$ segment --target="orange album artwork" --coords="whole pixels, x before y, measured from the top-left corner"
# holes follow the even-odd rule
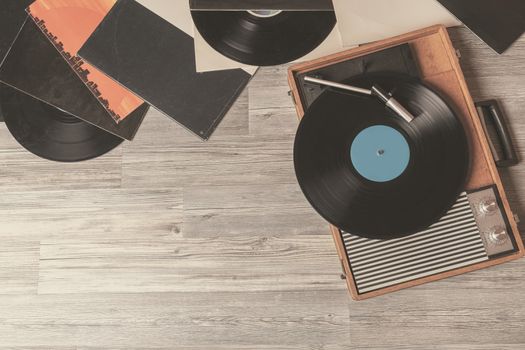
[[[104,106],[117,123],[124,119],[144,102],[141,99],[101,72],[93,66],[83,60],[78,56],[78,52],[82,46],[101,22],[116,2],[116,0],[37,0],[28,8],[28,12],[35,22],[54,45],[92,92]]]

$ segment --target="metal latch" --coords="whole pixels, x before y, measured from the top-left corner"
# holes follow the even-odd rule
[[[288,96],[290,96],[295,107],[296,104],[297,105],[296,101],[295,96],[290,89],[288,92]]]
[[[342,259],[340,259],[341,268],[342,270],[342,275],[341,273],[340,277],[342,280],[346,280],[347,279],[347,275],[345,269],[344,264]]]

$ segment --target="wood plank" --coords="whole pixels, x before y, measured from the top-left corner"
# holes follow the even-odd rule
[[[218,293],[198,292],[192,293],[102,294],[11,296],[0,298],[2,347],[28,347],[32,346],[52,348],[67,347],[107,349],[155,349],[159,348],[182,349],[341,349],[350,347],[349,321],[346,307],[341,308],[340,300],[345,298],[345,290],[333,291],[318,291],[291,293],[275,292],[247,293]]]
[[[521,330],[523,307],[514,299],[497,297],[503,295],[508,295],[509,288],[481,284],[473,288],[463,288],[458,285],[449,285],[443,289],[435,289],[441,282],[420,287],[414,288],[368,300],[362,303],[354,303],[351,307],[351,324],[350,329],[352,341],[356,347],[385,348],[392,346],[402,347],[407,344],[424,348],[441,345],[461,344],[465,347],[490,344],[524,344],[525,336]],[[451,283],[457,278],[452,278],[443,283]],[[498,319],[506,321],[498,323]]]
[[[4,239],[0,247],[0,295],[11,294],[36,294],[38,283],[39,259],[40,253],[39,249],[40,245],[38,241],[32,241],[30,237],[25,239],[15,238],[13,239]]]
[[[183,237],[170,241],[130,238],[126,241],[96,240],[91,238],[70,240],[44,240],[41,245],[38,292],[42,294],[67,293],[109,293],[196,292],[204,290],[210,292],[233,291],[237,292],[345,290],[338,273],[339,261],[333,253],[333,245],[328,235],[309,235],[300,239],[293,237],[281,237],[261,234],[260,237],[238,237],[192,238]]]
[[[55,238],[63,239],[82,238],[98,239],[103,238],[115,241],[123,239],[143,237],[162,241],[179,235],[182,227],[182,190],[176,189],[147,190],[138,189],[122,190],[118,189],[100,190],[34,191],[4,193],[0,198],[0,238],[15,241],[28,239],[39,240]]]
[[[184,187],[184,235],[188,237],[221,237],[254,236],[258,237],[273,236],[293,237],[297,235],[323,235],[329,241],[329,234],[326,228],[326,223],[310,206],[296,183],[292,184],[275,184],[271,186],[265,185],[212,186]],[[299,241],[303,237],[297,237]]]
[[[176,140],[163,144],[134,146],[127,149],[123,157],[122,184],[124,188],[150,187],[161,188],[192,186],[265,184],[269,186],[275,183],[296,183],[293,167],[292,157],[293,141],[292,137],[283,137],[277,133],[261,137],[253,136],[221,137],[217,136],[205,143],[197,140]],[[150,134],[153,139],[156,134]]]
[[[249,115],[250,135],[276,134],[283,135],[294,135],[298,125],[295,108],[292,102],[292,98],[288,92],[290,89],[287,83],[287,66],[280,66],[278,67],[264,67],[260,68],[250,84],[249,89],[250,98]]]

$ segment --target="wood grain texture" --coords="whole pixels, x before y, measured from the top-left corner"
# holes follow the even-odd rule
[[[293,137],[297,123],[293,105],[287,93],[286,67],[262,68],[209,142],[202,142],[158,112],[151,110],[134,142],[128,143],[99,160],[72,165],[49,163],[26,153],[11,137],[3,124],[0,129],[0,349],[183,349],[303,350],[378,349],[514,350],[525,348],[525,306],[520,302],[525,283],[525,261],[521,260],[361,302],[352,302],[340,276],[341,266],[325,222],[310,208],[296,184],[292,160]],[[512,126],[512,133],[522,159],[525,154],[525,38],[502,56],[497,56],[464,28],[451,30],[453,41],[462,54],[461,63],[475,99],[499,98]],[[525,164],[501,172],[514,210],[525,220]]]

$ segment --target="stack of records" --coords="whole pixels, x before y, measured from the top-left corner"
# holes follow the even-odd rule
[[[18,142],[32,153],[46,159],[64,162],[74,162],[95,158],[112,150],[126,140],[132,140],[149,107],[143,100],[82,60],[78,55],[78,50],[84,41],[100,23],[111,7],[110,1],[38,1],[5,0],[1,8],[2,18],[12,18],[7,22],[3,22],[7,27],[5,32],[11,35],[4,37],[6,46],[0,71],[0,110],[8,128]]]
[[[35,150],[36,137],[50,137],[41,124],[23,124],[40,117],[26,113],[52,115],[54,122],[49,127],[56,129],[76,118],[95,133],[101,133],[98,139],[115,138],[132,141],[140,127],[151,105],[203,140],[208,140],[260,66],[270,66],[314,59],[341,51],[343,47],[381,38],[385,31],[391,34],[436,19],[450,25],[459,23],[440,3],[404,0],[397,5],[405,9],[415,6],[430,17],[400,21],[399,16],[390,16],[389,3],[383,0],[372,0],[361,6],[350,5],[357,1],[327,0],[287,0],[266,2],[258,0],[187,0],[175,1],[139,0],[4,0],[0,6],[0,58],[1,110],[9,128],[21,143],[32,152],[49,159],[72,161],[85,159],[87,153],[94,157],[102,154],[111,147],[99,147],[99,152],[80,152],[78,157],[47,154],[57,147],[42,147],[47,151]],[[466,22],[488,42],[502,51],[525,30],[521,3],[510,1],[504,12],[484,3],[475,9],[473,4],[458,6],[439,0],[444,6]],[[498,13],[498,22],[487,31],[487,25],[473,20],[485,13]],[[69,135],[62,139],[64,149],[71,144],[82,144],[84,137]],[[365,19],[372,16],[384,24],[372,30]],[[516,24],[508,31],[499,24],[502,17]],[[35,106],[30,109],[20,105],[21,101]],[[12,123],[13,115],[20,115],[18,123]],[[53,145],[56,139],[47,141]]]
[[[342,45],[331,0],[285,1],[260,7],[260,1],[185,1],[167,2],[155,0],[5,0],[0,7],[2,32],[0,43],[1,64],[0,69],[0,110],[8,128],[18,142],[35,155],[56,161],[73,162],[97,157],[115,148],[125,140],[132,141],[151,105],[203,140],[209,139],[223,118],[260,66],[283,64],[299,59],[310,59],[341,50]]]

